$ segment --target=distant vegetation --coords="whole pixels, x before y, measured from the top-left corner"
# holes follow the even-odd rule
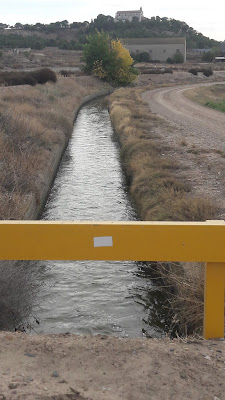
[[[30,72],[0,72],[0,85],[8,86],[17,85],[25,85],[25,84],[29,85],[34,86],[37,84],[44,84],[48,82],[53,82],[54,84],[57,80],[56,73],[50,69],[48,68],[44,68]]]
[[[213,70],[210,68],[191,68],[188,72],[196,76],[198,75],[198,73],[202,72],[204,76],[208,77],[212,75],[213,75]]]
[[[215,48],[211,49],[211,50],[204,53],[203,53],[202,57],[202,61],[206,62],[210,62],[214,61],[215,57],[223,55],[221,54],[221,50],[218,48]]]
[[[0,48],[24,48],[41,49],[45,47],[58,47],[62,49],[75,50],[82,49],[83,45],[87,42],[87,35],[94,33],[96,29],[99,31],[103,30],[111,35],[115,39],[119,38],[136,37],[151,38],[158,37],[185,36],[187,39],[187,48],[212,48],[218,46],[219,42],[209,38],[198,32],[184,22],[164,17],[162,18],[158,16],[144,19],[141,23],[134,17],[132,22],[127,21],[123,22],[121,21],[115,22],[113,17],[100,14],[90,23],[86,21],[82,22],[74,22],[69,24],[67,20],[59,21],[48,24],[37,23],[33,25],[17,23],[13,26],[0,23]]]
[[[33,49],[40,50],[46,47],[57,47],[61,49],[72,50],[81,50],[83,46],[81,45],[83,44],[74,40],[66,40],[59,37],[55,39],[42,37],[35,35],[37,34],[25,36],[18,34],[11,34],[10,35],[0,34],[0,48],[4,49],[5,48],[29,48]]]

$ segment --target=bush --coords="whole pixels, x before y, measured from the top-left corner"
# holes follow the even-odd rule
[[[213,75],[213,70],[210,68],[205,68],[200,71],[202,72],[204,76],[208,77]]]
[[[202,61],[208,62],[212,62],[213,61],[215,57],[215,53],[211,51],[207,51],[209,52],[205,52],[202,56]]]
[[[0,75],[0,85],[10,86],[19,85],[29,85],[34,86],[38,83],[43,84],[47,82],[51,82],[56,83],[57,79],[55,72],[47,68],[45,68],[37,71],[27,72],[1,72]]]
[[[172,75],[173,71],[171,68],[170,68],[142,68],[141,71],[142,74],[154,74],[161,75],[159,74],[171,73]]]
[[[36,77],[36,82],[40,84],[45,84],[43,83],[51,82],[55,83],[57,81],[57,77],[55,72],[48,68],[44,68],[32,73],[32,75],[35,79]]]
[[[175,63],[184,63],[184,56],[179,52],[178,52],[173,56],[174,62]]]
[[[197,68],[191,68],[188,72],[193,74],[194,75],[198,75],[198,72],[202,72],[204,76],[208,77],[212,75],[213,75],[213,70],[210,68],[201,68],[195,69]]]
[[[166,61],[167,63],[172,64],[174,63],[174,60],[170,57],[168,57]]]
[[[191,68],[188,72],[196,76],[198,75],[198,70],[195,68]]]
[[[151,61],[151,60],[150,56],[148,52],[141,52],[139,56],[140,60],[140,62],[147,62],[147,63]]]
[[[166,62],[170,64],[179,63],[184,63],[184,56],[179,52],[175,53],[172,57],[168,57],[166,61]]]
[[[139,54],[133,53],[131,53],[131,56],[135,61],[140,62],[144,62],[148,63],[152,61],[151,60],[150,56],[148,52],[140,52]]]
[[[65,77],[67,77],[71,76],[71,71],[65,70],[61,70],[60,69],[59,74]]]
[[[24,77],[23,78],[24,84],[30,85],[31,86],[35,86],[37,82],[35,78],[32,74],[33,73],[24,73]]]

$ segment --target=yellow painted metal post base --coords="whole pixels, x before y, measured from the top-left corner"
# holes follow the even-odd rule
[[[204,339],[219,338],[224,338],[224,300],[225,278],[225,263],[215,263],[211,262],[205,264],[205,274],[204,307]]]

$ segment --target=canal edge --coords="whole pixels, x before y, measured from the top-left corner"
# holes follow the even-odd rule
[[[49,194],[60,165],[62,158],[69,143],[72,135],[72,130],[70,135],[62,144],[58,145],[52,156],[52,161],[50,165],[46,170],[43,178],[42,185],[38,202],[34,195],[32,195],[30,202],[26,210],[22,219],[25,220],[34,220],[38,219],[48,198]],[[84,97],[74,111],[73,126],[80,110],[84,105],[97,98],[103,97],[109,95],[114,92],[115,88],[108,88],[99,90]]]

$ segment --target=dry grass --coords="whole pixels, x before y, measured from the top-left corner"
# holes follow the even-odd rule
[[[145,220],[196,221],[202,221],[215,218],[217,211],[214,204],[207,198],[200,198],[193,196],[191,185],[179,171],[179,165],[174,161],[166,156],[168,149],[162,147],[156,132],[157,125],[164,123],[156,116],[151,114],[149,109],[142,99],[139,90],[135,89],[118,90],[111,96],[110,105],[110,113],[113,125],[119,139],[121,147],[121,157],[133,200],[136,206],[140,219]],[[171,331],[181,333],[190,333],[202,326],[203,304],[203,267],[195,264],[157,264],[157,269],[160,274],[160,283],[168,295],[169,307],[173,312]],[[165,135],[167,129],[165,124]]]
[[[160,276],[158,281],[162,286],[164,292],[166,292],[168,299],[168,311],[171,315],[171,323],[168,333],[173,336],[176,335],[190,335],[194,332],[198,334],[202,332],[204,309],[204,264],[200,263],[167,263],[169,264],[161,263],[157,263],[157,269]]]
[[[122,161],[130,186],[131,193],[139,213],[140,219],[151,220],[166,220],[203,221],[214,217],[216,213],[215,206],[207,199],[198,198],[192,196],[189,182],[184,180],[184,177],[177,174],[179,167],[176,162],[166,156],[167,149],[162,147],[158,139],[155,138],[154,132],[155,127],[162,122],[156,116],[152,114],[142,100],[140,92],[134,89],[123,89],[117,91],[111,96],[110,105],[110,113],[113,125],[118,136],[121,146],[121,155]]]
[[[195,101],[200,104],[204,105],[208,102],[217,102],[224,101],[225,97],[225,86],[220,84],[215,84],[215,85],[207,87],[208,86],[187,90],[184,95],[191,100]]]
[[[36,303],[36,295],[38,292],[41,281],[38,278],[40,274],[40,270],[36,262],[26,261],[0,261],[0,285],[1,289],[0,300],[0,330],[21,330],[26,331],[30,329],[35,319],[34,314],[31,319],[31,312],[33,307]]]
[[[89,79],[90,86],[86,78],[81,77],[77,78],[59,78],[58,82],[54,84],[38,85],[35,88],[27,87],[16,88],[17,90],[2,88],[2,92],[0,92],[0,156],[1,160],[0,179],[0,202],[1,206],[0,219],[22,219],[32,198],[35,197],[38,203],[43,183],[43,178],[48,167],[50,167],[56,150],[65,143],[72,132],[74,116],[74,109],[78,106],[80,101],[84,96],[97,89],[100,84],[94,79]]]
[[[97,80],[90,77],[80,78],[60,78],[56,84],[38,85],[34,87],[21,87],[1,88],[0,95],[0,219],[23,219],[29,206],[36,201],[38,207],[44,184],[49,186],[50,182],[46,181],[46,174],[53,163],[54,155],[58,149],[62,149],[72,132],[74,117],[74,110],[79,104],[82,98],[97,89],[102,87]],[[28,320],[38,287],[36,283],[39,267],[30,265],[32,263],[0,261],[0,329],[23,329],[24,321]]]

